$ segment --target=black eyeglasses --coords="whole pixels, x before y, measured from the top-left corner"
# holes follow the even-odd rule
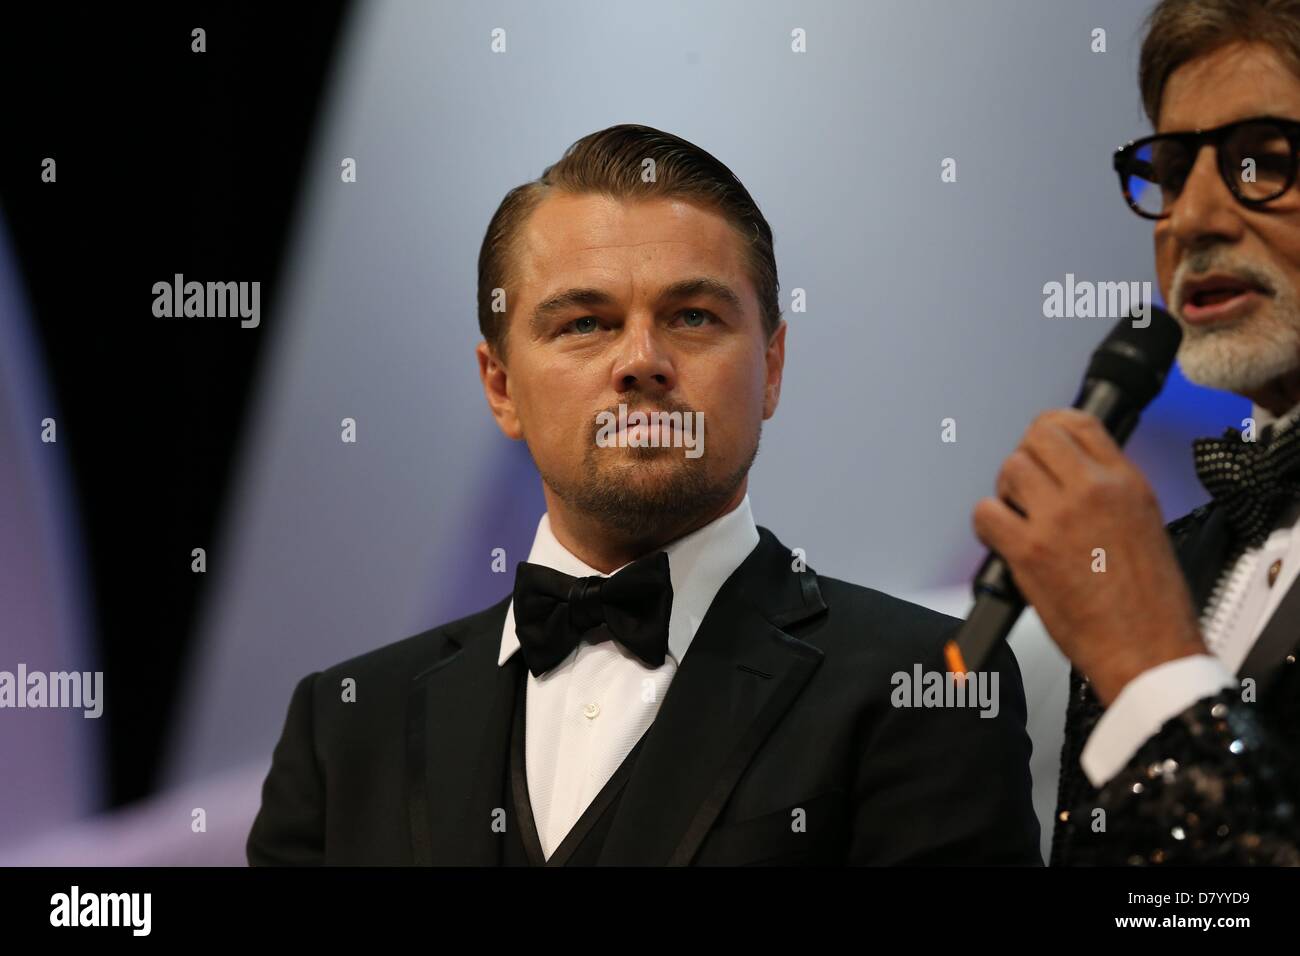
[[[1300,121],[1266,116],[1232,122],[1213,129],[1157,134],[1132,141],[1115,151],[1114,164],[1127,203],[1138,215],[1155,220],[1168,217],[1172,203],[1177,199],[1204,143],[1214,144],[1219,172],[1229,191],[1246,207],[1257,208],[1285,194],[1295,182],[1300,151]]]

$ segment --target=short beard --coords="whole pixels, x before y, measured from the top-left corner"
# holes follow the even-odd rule
[[[583,479],[571,482],[542,471],[543,480],[561,500],[623,540],[632,542],[675,538],[677,529],[688,527],[706,516],[713,515],[735,494],[756,459],[762,426],[751,450],[741,465],[721,478],[710,478],[703,458],[686,458],[682,448],[664,447],[601,448],[591,445],[584,455]],[[649,472],[661,470],[659,459],[668,455],[681,455],[681,467],[671,468],[662,480],[642,481]],[[628,455],[624,467],[610,468],[610,455]]]
[[[1296,370],[1300,362],[1300,331],[1283,321],[1254,322],[1248,320],[1240,328],[1198,331],[1197,334],[1185,336],[1178,354],[1178,361],[1187,380],[1207,387],[1240,394],[1255,391]]]
[[[1291,283],[1273,268],[1232,260],[1218,247],[1211,247],[1188,257],[1180,267],[1190,272],[1208,272],[1221,269],[1233,274],[1247,274],[1273,292],[1260,303],[1255,313],[1225,327],[1198,327],[1182,322],[1184,334],[1177,358],[1185,378],[1200,385],[1238,394],[1255,391],[1300,368],[1300,302]]]

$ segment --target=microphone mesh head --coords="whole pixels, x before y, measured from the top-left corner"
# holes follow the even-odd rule
[[[1140,409],[1150,402],[1160,390],[1176,356],[1182,337],[1181,327],[1166,311],[1152,304],[1149,323],[1137,315],[1122,318],[1093,354],[1086,378],[1107,380],[1119,386]]]

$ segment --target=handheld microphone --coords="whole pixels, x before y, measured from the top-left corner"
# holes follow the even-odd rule
[[[1150,322],[1143,327],[1133,327],[1137,315],[1123,318],[1095,350],[1073,407],[1097,417],[1121,447],[1137,425],[1141,411],[1161,390],[1182,338],[1182,329],[1165,310],[1150,305]],[[998,644],[1004,641],[1026,605],[1014,583],[1007,562],[991,551],[977,572],[973,584],[975,602],[967,618],[945,648],[945,658],[949,671],[960,674],[979,670]]]

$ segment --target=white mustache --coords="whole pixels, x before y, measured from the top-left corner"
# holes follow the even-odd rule
[[[1245,285],[1258,288],[1268,295],[1274,295],[1281,282],[1281,277],[1274,277],[1272,270],[1264,268],[1252,263],[1229,262],[1227,256],[1211,254],[1206,261],[1205,255],[1195,254],[1182,260],[1175,271],[1172,309],[1178,314],[1186,304],[1188,284],[1210,274],[1219,273],[1241,281]]]

